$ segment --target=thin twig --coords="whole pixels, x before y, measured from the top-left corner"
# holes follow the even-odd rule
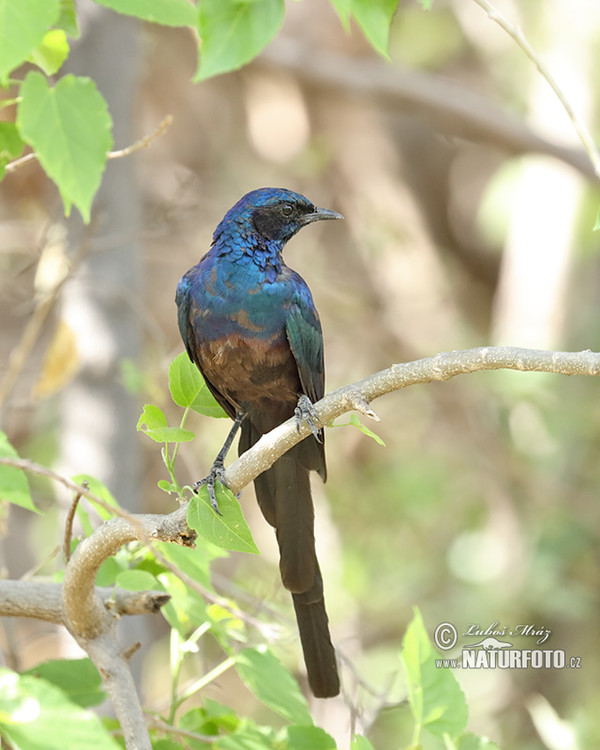
[[[32,152],[27,154],[8,163],[5,167],[5,171],[10,173],[15,171],[22,166],[32,161],[37,160],[37,154]]]
[[[155,130],[149,135],[144,137],[127,147],[119,150],[108,152],[107,159],[115,159],[125,157],[143,148],[147,148],[153,141],[164,133],[173,122],[173,115],[167,115]]]
[[[149,728],[162,732],[175,738],[189,739],[198,742],[213,743],[218,739],[218,735],[204,735],[171,726],[165,722],[159,717],[153,715],[151,723]]]
[[[535,65],[540,74],[547,82],[554,92],[568,115],[581,142],[590,159],[596,174],[600,178],[600,152],[586,126],[576,113],[570,103],[548,68],[524,35],[521,29],[513,25],[487,0],[472,0],[485,11],[490,19],[501,27],[515,42]]]
[[[111,159],[123,158],[131,154],[140,149],[148,147],[155,139],[163,134],[171,124],[173,120],[173,115],[167,115],[159,125],[156,130],[125,148],[113,151],[107,153],[106,158]],[[37,160],[37,153],[29,153],[24,156],[9,162],[5,167],[5,172],[13,172],[30,161]]]
[[[63,554],[65,562],[68,563],[71,555],[70,549],[72,537],[73,522],[77,507],[82,496],[81,492],[77,492],[73,501],[70,506],[66,517],[63,544]],[[89,489],[89,484],[85,480],[82,484],[82,488]]]

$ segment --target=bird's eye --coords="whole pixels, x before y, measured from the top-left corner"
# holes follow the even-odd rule
[[[292,215],[293,211],[293,207],[292,205],[288,203],[284,203],[281,208],[281,211],[284,216],[288,217]]]

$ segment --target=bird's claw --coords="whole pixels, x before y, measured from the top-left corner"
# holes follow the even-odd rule
[[[215,483],[218,482],[226,486],[224,480],[225,469],[222,462],[214,462],[208,475],[202,479],[194,483],[193,488],[194,491],[197,495],[200,488],[206,485],[211,506],[218,515],[222,515],[219,509],[215,493]]]
[[[296,427],[299,432],[302,424],[304,421],[309,426],[314,437],[320,444],[322,440],[320,432],[315,423],[318,422],[318,417],[313,404],[309,398],[303,393],[299,398],[294,414],[296,419]]]

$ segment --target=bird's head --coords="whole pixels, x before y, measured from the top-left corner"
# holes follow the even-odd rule
[[[302,195],[286,189],[278,188],[260,188],[246,194],[229,210],[217,228],[215,238],[222,233],[229,233],[232,229],[244,236],[256,233],[267,241],[274,242],[282,246],[305,225],[317,221],[343,218],[341,214],[331,210],[317,207]]]

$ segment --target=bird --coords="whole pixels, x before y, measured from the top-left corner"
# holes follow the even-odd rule
[[[274,527],[280,555],[279,569],[284,587],[291,592],[310,689],[316,698],[332,698],[340,693],[340,680],[326,612],[322,577],[315,549],[313,504],[309,472],[315,471],[326,481],[326,466],[323,431],[315,426],[313,404],[324,395],[324,364],[322,327],[309,287],[302,277],[283,262],[282,248],[303,227],[316,221],[342,219],[338,212],[318,207],[303,195],[287,189],[262,187],[245,194],[225,215],[215,230],[209,251],[179,281],[176,293],[179,329],[189,357],[199,369],[211,393],[235,423],[206,480],[215,511],[214,482],[223,480],[223,460],[240,426],[239,455],[250,449],[260,437],[291,417],[308,422],[312,432],[254,480],[256,499],[267,522]]]

